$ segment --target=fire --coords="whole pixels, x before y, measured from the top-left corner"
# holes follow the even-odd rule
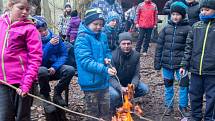
[[[131,114],[131,110],[134,109],[134,112],[138,115],[143,115],[143,111],[141,109],[139,105],[133,106],[134,105],[130,102],[134,97],[134,88],[133,84],[129,84],[128,87],[128,91],[122,95],[124,95],[124,101],[122,107],[118,108],[117,111],[116,116],[112,117],[112,121],[135,121],[132,118]]]

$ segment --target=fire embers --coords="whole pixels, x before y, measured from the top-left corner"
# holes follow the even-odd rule
[[[134,97],[134,86],[133,84],[129,84],[128,86],[128,90],[123,94],[124,99],[122,107],[118,108],[115,116],[113,118],[112,116],[112,121],[135,121],[132,118],[131,113],[135,113],[136,115],[141,116],[143,115],[143,112],[139,105],[132,106],[134,105],[131,103],[131,99],[135,98]]]

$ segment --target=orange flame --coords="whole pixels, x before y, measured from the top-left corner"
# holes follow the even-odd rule
[[[116,116],[112,117],[112,121],[133,121],[132,116],[131,118],[131,113],[130,113],[132,109],[133,106],[131,102],[130,101],[134,96],[134,86],[133,84],[129,84],[128,86],[128,90],[125,94],[124,92],[124,99],[123,106],[117,109],[117,111]],[[134,106],[135,113],[139,114],[137,115],[142,115],[143,113],[143,112],[140,107],[141,106],[138,105]]]

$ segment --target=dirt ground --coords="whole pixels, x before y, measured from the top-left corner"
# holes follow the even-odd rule
[[[153,67],[154,56],[155,48],[155,44],[151,44],[148,52],[146,56],[141,56],[141,71],[140,69],[141,77],[141,81],[145,82],[149,87],[150,89],[150,93],[145,96],[137,100],[140,102],[144,112],[144,117],[150,119],[154,121],[160,121],[165,109],[163,103],[164,87],[160,71],[155,71]],[[69,106],[68,108],[74,111],[83,112],[84,114],[84,102],[83,100],[84,96],[83,92],[80,91],[80,88],[76,82],[77,78],[74,78],[71,83],[69,99]],[[33,105],[32,108],[32,120],[35,121],[45,121],[44,112],[40,102],[36,100]],[[178,110],[177,99],[176,97],[175,99],[175,103],[173,115],[168,117],[164,117],[162,121],[180,121],[181,117]],[[67,114],[67,117],[69,121],[81,121],[82,119],[81,117],[73,114]],[[139,118],[134,116],[134,121],[146,121],[144,120]],[[57,83],[56,82],[52,82],[52,86],[53,86]],[[177,92],[177,85],[175,89]]]

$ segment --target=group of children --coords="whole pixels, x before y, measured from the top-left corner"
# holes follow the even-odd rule
[[[165,89],[165,104],[168,109],[166,115],[170,115],[173,111],[173,100],[174,90],[173,85],[175,78],[179,81],[179,110],[184,117],[191,117],[190,120],[193,121],[200,121],[204,118],[205,121],[211,121],[215,120],[215,98],[214,65],[215,64],[213,51],[215,46],[213,46],[213,38],[215,34],[214,28],[215,22],[215,0],[200,0],[200,13],[199,15],[200,21],[193,24],[193,27],[189,26],[189,22],[186,20],[187,6],[182,2],[175,2],[171,4],[170,9],[170,19],[167,25],[163,27],[163,28],[159,34],[159,38],[157,42],[157,46],[155,56],[154,66],[156,70],[160,70],[162,67],[162,73],[164,81]],[[206,106],[204,116],[202,112],[203,103],[203,99],[204,93],[206,100]],[[191,108],[191,115],[189,114],[188,105],[188,95],[189,93]],[[187,72],[188,70],[191,74],[190,81]]]
[[[40,93],[43,94],[44,98],[49,99],[49,94],[50,88],[48,84],[49,80],[61,78],[54,91],[55,102],[61,105],[66,105],[61,96],[62,91],[68,86],[74,73],[74,67],[65,64],[68,54],[65,50],[67,50],[63,42],[59,36],[55,36],[47,27],[47,23],[44,22],[43,18],[36,17],[36,24],[27,18],[30,11],[31,0],[9,0],[8,7],[10,11],[0,17],[0,25],[2,28],[0,34],[0,50],[1,54],[0,59],[1,63],[0,76],[0,80],[4,81],[17,87],[16,91],[3,84],[0,84],[0,121],[30,121],[30,110],[32,98],[24,95],[30,92],[39,72],[38,80],[41,88]],[[186,19],[187,7],[181,2],[176,2],[171,5],[171,18],[167,25],[163,27],[159,35],[155,57],[155,70],[162,70],[165,88],[165,104],[168,108],[168,115],[173,111],[173,105],[172,101],[174,90],[173,85],[174,79],[179,80],[179,109],[185,117],[190,116],[188,110],[188,91],[190,96],[191,110],[191,121],[201,121],[203,117],[202,109],[203,97],[205,93],[206,101],[206,107],[204,117],[204,121],[213,121],[215,118],[215,81],[213,80],[215,77],[215,59],[213,41],[215,33],[215,0],[202,0],[200,3],[200,21],[196,23],[191,27]],[[116,27],[119,20],[117,14],[110,13],[110,17],[105,21],[103,13],[99,8],[95,8],[87,10],[83,20],[79,26],[79,30],[76,37],[70,37],[73,41],[78,74],[78,82],[84,92],[87,106],[87,113],[110,121],[109,110],[109,77],[117,74],[116,69],[110,66],[111,58],[111,51],[117,47],[116,39],[117,41]],[[67,35],[61,30],[60,35],[66,38]],[[191,72],[190,82],[186,71]],[[73,31],[67,32],[71,36]]]

